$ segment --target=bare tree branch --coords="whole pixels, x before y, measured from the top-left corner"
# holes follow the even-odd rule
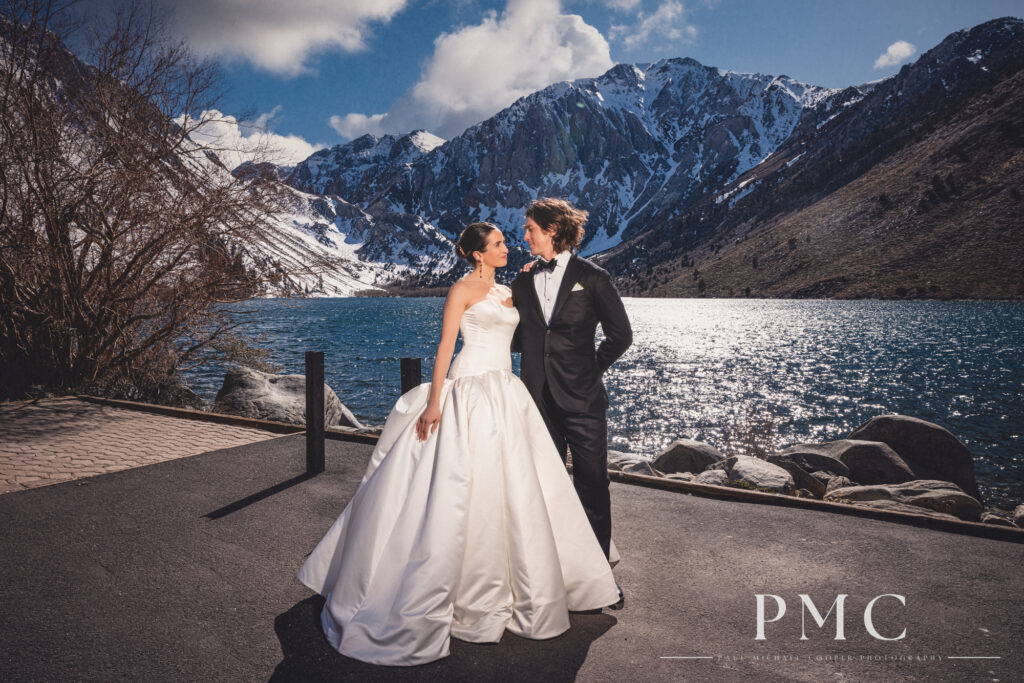
[[[14,0],[0,10],[0,395],[0,399],[26,395],[36,387],[54,391],[92,390],[126,394],[153,399],[176,380],[182,368],[208,361],[237,343],[237,324],[227,305],[261,294],[274,279],[289,276],[248,256],[251,246],[272,243],[272,220],[283,208],[272,179],[256,172],[235,178],[209,151],[196,145],[188,136],[211,122],[199,112],[212,111],[217,80],[212,65],[195,61],[184,45],[166,39],[162,16],[143,3],[128,3],[90,38],[90,67],[70,53],[62,40],[78,28],[67,14],[68,3]]]

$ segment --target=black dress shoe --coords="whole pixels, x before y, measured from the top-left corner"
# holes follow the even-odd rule
[[[618,593],[618,601],[613,604],[608,606],[608,609],[613,610],[621,610],[624,606],[624,594],[621,588],[616,584],[617,589]]]

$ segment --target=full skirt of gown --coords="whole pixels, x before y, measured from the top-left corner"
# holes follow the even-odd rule
[[[537,407],[520,379],[507,368],[444,380],[441,421],[436,431],[423,443],[416,438],[416,422],[425,409],[431,384],[423,384],[402,395],[390,414],[357,492],[304,563],[297,576],[304,585],[327,598],[320,617],[327,640],[338,652],[365,662],[389,665],[417,665],[448,656],[451,637],[476,643],[498,642],[505,630],[530,639],[548,639],[569,629],[569,612],[600,608],[617,602],[618,594],[609,561],[602,551]],[[611,562],[619,560],[613,543]]]

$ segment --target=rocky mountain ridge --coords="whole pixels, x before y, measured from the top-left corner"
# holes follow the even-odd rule
[[[659,296],[713,296],[937,298],[1018,298],[1024,295],[1024,243],[1019,226],[1024,134],[1024,73],[1024,23],[1019,19],[1001,19],[955,33],[892,78],[877,84],[864,98],[822,122],[802,121],[783,145],[760,164],[704,198],[684,214],[602,255],[600,259],[629,293]]]
[[[763,278],[741,284],[737,278],[714,288],[692,270],[699,253],[725,254],[766,225],[826,200],[836,204],[856,188],[850,184],[869,173],[885,177],[882,164],[898,154],[918,185],[931,183],[933,161],[907,152],[909,145],[1021,69],[1021,19],[1005,18],[957,32],[888,79],[837,90],[804,84],[785,76],[723,72],[690,59],[668,59],[649,65],[618,65],[600,77],[555,84],[526,97],[447,142],[415,143],[422,131],[405,136],[365,137],[316,154],[289,174],[287,183],[307,191],[334,191],[369,215],[394,214],[419,217],[448,241],[473,220],[491,220],[507,230],[519,230],[524,205],[538,196],[565,196],[591,212],[583,254],[596,255],[630,294],[670,296],[908,296],[1019,296],[1011,285],[978,289],[979,276],[967,277],[965,268],[986,268],[977,258],[960,259],[962,285],[949,290],[929,285],[871,287],[881,273],[878,266],[837,277],[826,273],[838,253],[816,247],[837,241],[853,213],[814,218],[821,234],[817,242],[806,228],[784,238],[785,254],[804,244],[800,278],[792,268],[758,268]],[[934,218],[891,211],[885,218],[891,234],[913,233],[915,243],[928,242]],[[951,154],[986,158],[1007,149],[1001,135],[983,136],[986,142],[977,150],[954,141]],[[430,260],[414,280],[418,285],[447,283],[458,274]],[[924,262],[902,253],[888,280],[917,279]],[[984,211],[985,196],[965,195],[965,213]],[[1012,183],[1013,156],[1002,159],[1001,183]],[[995,117],[992,130],[1011,131],[1017,120]],[[896,201],[880,190],[871,198],[876,204]],[[754,269],[755,255],[743,253],[747,270]],[[956,239],[944,226],[935,239]],[[929,258],[928,267],[944,268],[942,259]],[[722,266],[723,273],[738,266],[734,258]]]
[[[277,217],[271,244],[267,247],[253,244],[249,250],[249,262],[253,267],[288,272],[279,282],[274,291],[277,295],[349,296],[381,289],[392,282],[425,272],[447,272],[455,266],[452,243],[434,227],[418,216],[389,212],[373,215],[336,196],[308,194],[286,186],[288,211]],[[306,265],[317,260],[330,262],[330,268],[310,268]]]
[[[409,165],[446,141],[425,131],[418,130],[402,136],[385,135],[380,138],[367,134],[345,144],[318,151],[281,176],[287,184],[305,192],[323,195],[329,194],[345,197],[349,202],[364,203],[378,191],[381,178],[390,176],[393,172]]]
[[[591,226],[583,253],[596,253],[686,208],[706,185],[724,183],[757,164],[788,138],[797,122],[810,110],[823,117],[834,107],[864,95],[859,89],[831,90],[807,85],[784,76],[723,72],[688,59],[667,59],[648,66],[618,65],[600,77],[556,84],[521,99],[489,119],[411,160],[407,155],[388,169],[379,164],[355,163],[370,150],[383,149],[388,157],[402,138],[366,136],[311,157],[287,181],[307,192],[329,187],[372,213],[383,210],[419,215],[452,238],[469,221],[488,220],[516,229],[521,223],[523,206],[538,196],[564,196],[589,209]],[[323,176],[321,157],[338,160],[330,177]]]
[[[825,89],[782,76],[724,72],[689,59],[668,59],[646,65],[618,65],[600,77],[552,84],[446,142],[424,131],[359,139],[316,153],[293,167],[272,167],[292,208],[279,219],[275,239],[267,245],[249,245],[249,262],[260,269],[330,260],[333,270],[297,274],[283,280],[279,292],[345,296],[402,282],[418,286],[445,285],[463,272],[452,254],[452,240],[469,221],[490,219],[512,234],[515,247],[524,205],[538,196],[566,196],[591,213],[583,254],[596,256],[629,294],[664,296],[852,296],[1021,297],[1021,249],[1016,217],[1020,215],[1021,66],[1024,61],[1024,21],[1008,17],[955,33],[890,79],[842,89]],[[846,243],[874,258],[870,267],[858,267]],[[956,286],[938,284],[923,271],[937,272]],[[509,272],[527,257],[518,249]]]

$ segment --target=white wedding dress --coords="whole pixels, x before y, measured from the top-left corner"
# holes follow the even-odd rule
[[[320,617],[326,638],[340,653],[365,662],[390,665],[417,665],[448,656],[451,637],[478,643],[499,641],[505,630],[530,639],[554,638],[569,629],[569,611],[596,609],[616,603],[618,595],[609,560],[605,558],[543,420],[524,384],[511,370],[510,341],[519,319],[518,311],[501,303],[511,295],[509,288],[496,284],[485,299],[465,310],[460,327],[464,345],[452,364],[441,395],[442,418],[436,432],[425,441],[417,440],[416,423],[426,406],[431,384],[422,384],[403,395],[392,409],[357,492],[297,573],[301,582],[327,599]],[[612,564],[619,559],[612,544]]]

